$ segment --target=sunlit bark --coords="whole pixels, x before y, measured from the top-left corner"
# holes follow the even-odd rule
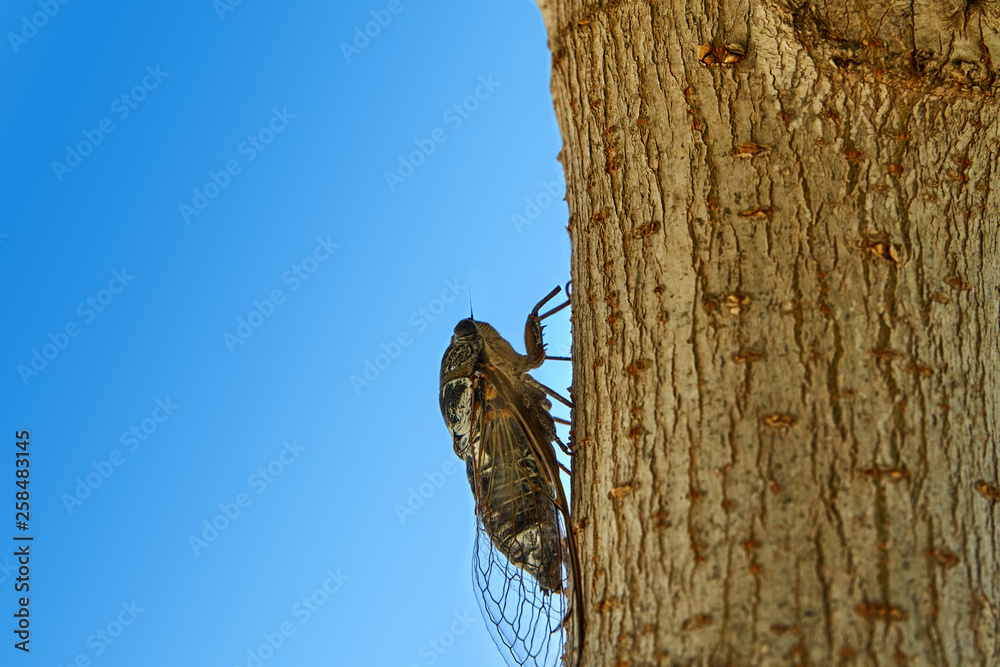
[[[563,140],[573,258],[574,386],[574,523],[583,561],[586,627],[583,665],[1000,665],[1000,559],[998,453],[1000,422],[1000,262],[997,104],[993,77],[1000,54],[996,3],[859,2],[803,4],[705,0],[587,4],[577,0],[541,1],[553,58],[552,91]]]

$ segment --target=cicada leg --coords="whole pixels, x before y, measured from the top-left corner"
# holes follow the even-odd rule
[[[569,456],[572,456],[573,452],[573,448],[571,446],[564,443],[557,436],[555,441],[559,446],[563,452]]]
[[[564,397],[554,390],[539,382],[530,376],[526,376],[523,378],[525,382],[540,389],[550,396],[571,409],[574,407],[573,402]]]
[[[542,364],[546,357],[542,331],[541,321],[547,317],[561,310],[570,304],[569,300],[543,314],[539,315],[539,310],[560,292],[562,288],[558,286],[537,304],[528,316],[525,327],[525,343],[528,361],[528,370],[536,368]]]
[[[566,305],[571,302],[571,292],[570,287],[572,284],[572,280],[566,283],[565,290],[567,298],[567,302],[561,305],[559,309],[563,308]],[[571,357],[561,356],[552,356],[546,355],[545,360],[573,361]],[[557,311],[557,309],[547,313],[539,318],[539,320]]]

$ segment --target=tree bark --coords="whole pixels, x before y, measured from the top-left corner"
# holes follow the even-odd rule
[[[1000,666],[1000,490],[997,435],[1000,430],[1000,209],[996,176],[1000,154],[994,63],[1000,62],[997,0],[787,4],[771,1],[666,0],[659,2],[540,0],[553,58],[552,92],[563,139],[572,250],[574,346],[573,523],[582,559],[586,628],[582,665],[979,665]]]

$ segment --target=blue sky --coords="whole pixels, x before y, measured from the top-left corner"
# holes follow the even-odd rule
[[[453,327],[470,306],[521,349],[524,318],[537,300],[570,278],[559,136],[549,93],[550,56],[538,8],[526,0],[482,3],[390,1],[347,3],[183,1],[166,4],[11,0],[1,10],[3,215],[0,221],[0,270],[10,298],[3,327],[1,507],[7,507],[0,555],[1,664],[58,666],[211,665],[503,665],[482,622],[471,584],[473,501],[437,406],[439,364]],[[35,537],[30,547],[30,654],[14,649],[15,534]],[[30,431],[30,528],[15,529],[16,431]],[[547,327],[550,354],[569,354],[569,317],[564,310]],[[536,375],[555,388],[569,386],[569,365],[551,361]]]

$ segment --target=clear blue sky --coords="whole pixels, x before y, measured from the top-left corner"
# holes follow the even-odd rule
[[[0,538],[0,665],[126,666],[501,665],[473,596],[470,567],[474,527],[472,497],[438,410],[438,365],[455,323],[468,314],[470,292],[477,318],[492,323],[521,350],[524,317],[538,299],[570,276],[558,130],[549,93],[550,56],[538,8],[527,0],[482,3],[390,1],[345,3],[185,0],[169,3],[10,0],[0,9],[3,215],[0,219],[0,267],[8,295],[3,336]],[[30,654],[14,649],[14,534],[30,534]],[[15,431],[30,430],[30,523],[24,533],[14,527]],[[568,311],[547,328],[551,354],[568,353]],[[539,375],[554,388],[569,385],[569,365],[549,362]],[[411,515],[397,511],[420,486],[427,497]]]

